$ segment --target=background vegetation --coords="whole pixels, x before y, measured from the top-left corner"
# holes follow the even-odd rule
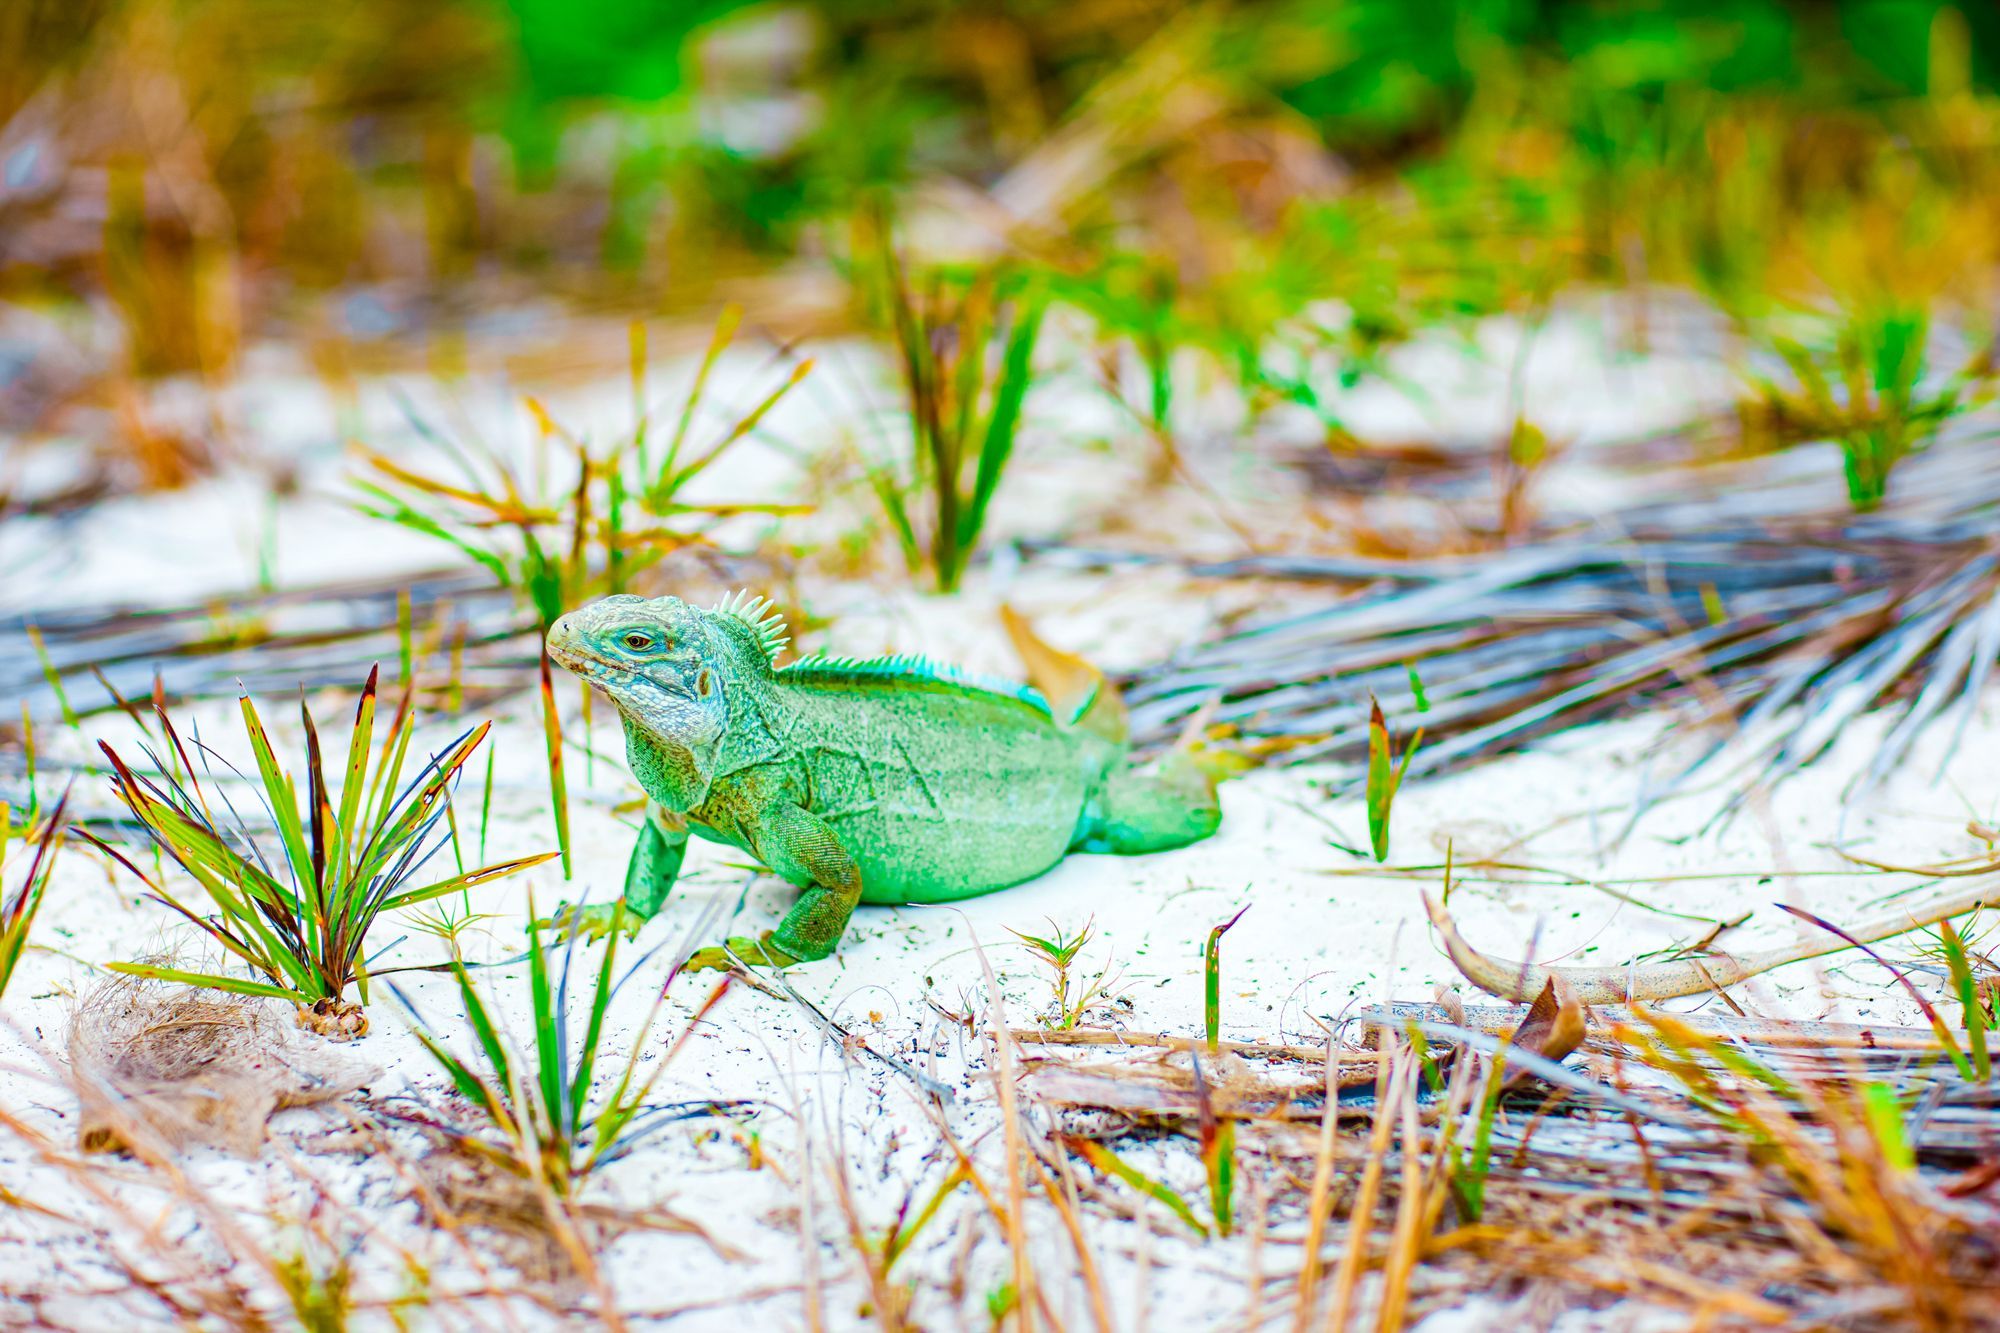
[[[840,0],[784,5],[648,0],[312,4],[297,0],[21,0],[0,21],[0,295],[53,306],[105,301],[118,313],[127,373],[223,372],[251,337],[279,330],[365,341],[459,326],[528,291],[643,313],[709,304],[755,280],[816,267],[854,278],[847,303],[757,308],[767,323],[895,322],[879,276],[882,220],[929,259],[1010,260],[1014,285],[1028,269],[1157,367],[1179,346],[1200,346],[1267,398],[1314,403],[1416,329],[1502,310],[1536,311],[1568,283],[1690,286],[1749,327],[1805,318],[1772,335],[1860,358],[1894,400],[1939,298],[1983,311],[1991,284],[2000,14],[1916,0],[1593,3],[1260,0],[1190,6],[1134,0],[974,5]],[[1132,398],[1149,422],[1169,423],[1171,383],[1161,377]],[[917,224],[941,190],[955,202],[947,238]]]

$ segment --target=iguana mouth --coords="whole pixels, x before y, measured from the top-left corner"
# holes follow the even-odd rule
[[[629,676],[630,671],[601,657],[588,649],[566,616],[557,620],[548,633],[546,644],[549,657],[558,665],[578,676],[616,677]]]

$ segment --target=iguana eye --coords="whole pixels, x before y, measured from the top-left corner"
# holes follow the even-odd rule
[[[626,633],[623,637],[623,643],[626,648],[635,651],[643,651],[651,647],[654,641],[651,636],[636,631]]]
[[[707,698],[713,693],[714,686],[711,672],[705,668],[698,672],[695,683],[696,690],[698,697]]]

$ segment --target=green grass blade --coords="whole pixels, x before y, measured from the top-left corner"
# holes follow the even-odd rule
[[[569,1092],[569,1115],[571,1126],[582,1125],[595,1062],[595,1056],[612,990],[612,973],[618,942],[624,923],[625,908],[620,898],[597,979],[586,1030],[578,1055],[577,1066]]]
[[[1968,1080],[1975,1078],[1973,1065],[1938,1011],[1915,986],[1904,971],[1895,967],[1877,951],[1845,930],[1806,910],[1779,902],[1779,908],[1812,924],[1841,939],[1887,970],[1917,1005],[1962,1076]]]
[[[1963,1024],[1968,1035],[1969,1061],[1974,1077],[1982,1083],[1991,1080],[1992,1070],[1985,1012],[1979,1003],[1978,990],[1962,937],[1947,920],[1939,925],[1941,940],[1954,990],[1962,1006]]]
[[[540,684],[552,809],[565,880],[570,880],[572,872],[565,774],[563,769],[561,723],[554,694],[549,658],[544,651],[540,664]]]
[[[262,781],[296,882],[302,892],[313,882],[313,865],[299,817],[295,793],[291,784],[278,765],[269,740],[247,691],[239,697],[240,708]]]
[[[486,766],[483,787],[477,859],[482,862],[486,859],[492,802],[494,775],[494,764],[498,746],[488,748],[488,761]]]
[[[1206,1238],[1211,1233],[1184,1200],[1164,1184],[1149,1177],[1126,1163],[1107,1147],[1095,1141],[1075,1136],[1064,1136],[1063,1143],[1084,1157],[1095,1167],[1159,1202],[1198,1234]]]
[[[672,488],[667,486],[667,478],[673,474],[712,369],[725,349],[732,340],[741,320],[741,308],[732,304],[724,308],[719,317],[706,352],[685,400],[655,483],[655,500],[671,498]]]
[[[355,870],[350,893],[358,897],[411,839],[420,835],[455,776],[487,734],[491,725],[488,721],[467,733],[431,765],[428,775],[390,809],[388,822],[377,826]]]
[[[567,1137],[569,1123],[566,1119],[568,1102],[563,1076],[566,1053],[561,1046],[554,1008],[554,993],[549,974],[547,958],[531,905],[528,931],[531,998],[535,1032],[535,1047],[541,1115],[537,1118],[555,1133]]]
[[[483,884],[554,859],[559,853],[547,852],[500,862],[457,875],[424,887],[400,892],[384,899],[377,910],[386,911],[410,906]]]
[[[357,488],[374,496],[382,502],[382,506],[357,505],[357,511],[364,516],[392,522],[408,530],[445,543],[492,573],[500,585],[510,587],[516,584],[511,568],[501,556],[477,545],[453,532],[437,519],[414,509],[386,490],[371,483],[357,482]]]
[[[1378,702],[1371,698],[1368,758],[1365,793],[1366,810],[1372,853],[1378,863],[1386,861],[1389,850],[1390,818],[1395,792],[1395,772],[1393,751],[1384,715]]]
[[[356,822],[360,811],[366,780],[377,700],[379,669],[378,664],[372,667],[359,699],[350,735],[347,762],[342,784],[337,826],[335,869],[335,882],[346,883],[362,844]]]
[[[1493,1059],[1488,1065],[1470,1161],[1462,1175],[1458,1177],[1460,1202],[1469,1223],[1477,1224],[1483,1212],[1484,1193],[1490,1168],[1493,1132],[1501,1096],[1505,1084],[1506,1062],[1502,1059]]]
[[[318,942],[328,937],[334,926],[328,915],[328,896],[327,859],[330,844],[338,836],[330,829],[334,819],[329,790],[325,781],[323,757],[316,728],[301,696],[300,712],[307,743],[307,811],[310,821],[310,848],[313,873],[308,898],[310,913],[307,919],[310,927],[309,943],[318,957]]]
[[[59,673],[55,669],[46,648],[42,634],[38,626],[30,624],[25,627],[25,631],[33,647],[45,680],[57,700],[61,713],[66,724],[74,728],[80,726],[80,720],[73,708],[62,685]]]
[[[1204,1013],[1206,1042],[1211,1054],[1219,1049],[1220,979],[1220,943],[1222,938],[1242,917],[1249,910],[1247,904],[1227,921],[1212,928],[1208,935],[1204,955]]]
[[[482,1051],[500,1087],[504,1089],[513,1087],[513,1075],[507,1049],[476,986],[462,962],[454,958],[453,973],[459,987],[462,1002]]]
[[[507,1114],[503,1092],[496,1091],[420,1026],[412,1026],[412,1033],[451,1079],[459,1092],[482,1110],[505,1132],[511,1130],[513,1120]]]
[[[1232,1233],[1235,1130],[1233,1121],[1222,1117],[1217,1122],[1202,1151],[1210,1189],[1211,1207],[1217,1232],[1226,1237]]]
[[[980,448],[974,480],[967,504],[957,518],[957,544],[961,552],[969,552],[976,546],[991,499],[996,492],[1014,446],[1025,401],[1034,379],[1032,360],[1046,304],[1037,298],[1023,310],[1007,341],[992,408]]]
[[[137,963],[115,962],[104,965],[111,971],[157,980],[257,997],[299,1000],[299,992],[269,984],[241,978],[196,972]]]
[[[23,952],[53,873],[54,864],[63,842],[65,813],[74,783],[58,800],[39,839],[20,890],[0,907],[0,996],[4,993]],[[0,809],[0,825],[11,825],[11,814]],[[5,839],[0,837],[0,851],[4,851]]]
[[[1863,1113],[1867,1123],[1882,1152],[1884,1159],[1896,1170],[1905,1172],[1914,1171],[1917,1157],[1905,1131],[1902,1106],[1894,1088],[1886,1084],[1870,1082],[1861,1087]]]
[[[769,394],[749,413],[737,421],[722,439],[664,481],[665,492],[656,496],[655,504],[662,504],[719,458],[732,446],[754,430],[761,420],[811,372],[814,363],[808,358],[795,366],[788,378]]]

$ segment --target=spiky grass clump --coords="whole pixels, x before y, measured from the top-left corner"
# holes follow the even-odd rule
[[[366,936],[380,914],[456,893],[546,861],[556,853],[511,859],[412,888],[409,883],[447,840],[443,826],[455,777],[488,733],[487,723],[459,735],[404,785],[402,775],[414,727],[407,689],[370,770],[378,673],[371,671],[355,713],[338,801],[324,774],[318,730],[302,700],[300,709],[307,742],[307,792],[302,809],[292,777],[281,768],[248,695],[239,701],[266,805],[281,844],[275,871],[262,846],[220,786],[206,791],[164,707],[155,709],[166,740],[162,755],[146,749],[160,780],[139,775],[107,744],[99,745],[114,770],[114,791],[165,854],[197,880],[217,910],[207,916],[187,906],[118,851],[97,843],[146,883],[153,898],[191,921],[255,974],[250,977],[184,971],[145,963],[113,963],[114,971],[243,994],[289,999],[299,1007],[301,1024],[335,1037],[360,1037],[369,1026],[360,1006],[344,998],[351,984],[367,1002]]]
[[[553,441],[576,458],[576,474],[565,492],[525,483],[504,458],[475,444],[463,447],[413,419],[415,430],[449,457],[463,479],[451,482],[412,470],[376,452],[364,454],[373,474],[357,481],[361,512],[446,543],[491,572],[502,585],[518,589],[534,610],[544,635],[562,613],[593,597],[624,591],[630,580],[675,550],[707,541],[713,524],[740,513],[796,513],[799,505],[692,503],[683,492],[750,433],[811,372],[811,361],[799,361],[750,411],[732,415],[712,441],[698,443],[693,430],[713,369],[733,339],[741,316],[734,308],[725,311],[662,448],[644,400],[645,345],[641,326],[634,325],[632,371],[634,430],[599,451],[558,424],[539,403],[529,400],[545,453]]]
[[[455,957],[451,966],[467,1019],[478,1045],[472,1059],[459,1058],[426,1025],[409,999],[393,984],[390,989],[415,1022],[415,1034],[478,1114],[476,1129],[451,1132],[455,1143],[474,1157],[501,1168],[551,1200],[566,1204],[594,1171],[629,1154],[647,1135],[688,1114],[707,1114],[711,1105],[653,1107],[648,1098],[680,1046],[679,1041],[640,1079],[639,1057],[668,990],[664,983],[636,1034],[608,1097],[592,1098],[607,1010],[618,992],[660,951],[657,945],[614,981],[619,929],[610,930],[579,1042],[572,1045],[568,1001],[578,937],[569,935],[558,976],[552,976],[542,928],[531,908],[527,929],[530,998],[534,1024],[532,1048],[522,1049],[509,1038],[463,960]],[[727,978],[715,988],[681,1035],[682,1041],[729,989]]]
[[[1927,349],[1932,324],[1926,309],[1894,306],[1854,309],[1837,318],[1826,336],[1816,339],[1772,337],[1769,342],[1798,382],[1794,390],[1767,381],[1760,386],[1767,427],[1781,438],[1832,439],[1842,451],[1847,489],[1854,509],[1865,512],[1878,508],[1886,497],[1891,473],[1902,460],[1925,447],[1945,421],[1969,408],[1984,394],[1994,372],[1990,354],[1976,355],[1948,378],[1931,373]]]
[[[1011,458],[1027,394],[1035,379],[1033,360],[1047,300],[1036,281],[993,267],[964,274],[937,268],[916,272],[886,247],[884,264],[886,299],[896,355],[910,412],[911,450],[905,469],[877,468],[869,476],[913,572],[928,563],[940,591],[953,591],[980,539],[988,509]]]

